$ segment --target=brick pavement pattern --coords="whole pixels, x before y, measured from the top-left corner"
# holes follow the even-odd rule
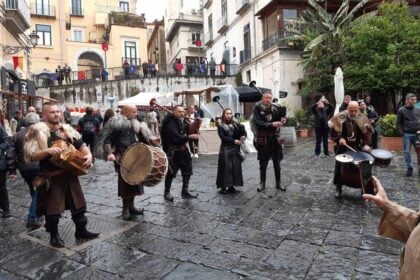
[[[261,194],[256,191],[259,176],[258,165],[255,154],[249,155],[243,165],[245,186],[238,193],[230,195],[219,195],[215,185],[217,166],[217,156],[203,156],[193,160],[194,172],[190,188],[199,194],[198,199],[186,200],[180,197],[181,179],[177,178],[173,185],[174,202],[170,203],[163,200],[163,184],[145,190],[146,194],[135,201],[137,206],[145,207],[145,215],[135,218],[125,231],[105,236],[64,252],[25,238],[25,219],[30,201],[27,186],[19,179],[15,184],[8,181],[12,218],[0,220],[0,279],[220,279],[397,279],[401,243],[380,237],[375,233],[381,213],[372,205],[368,205],[360,198],[360,190],[343,187],[343,200],[335,200],[332,182],[334,158],[317,158],[313,156],[314,140],[299,140],[296,147],[286,150],[285,159],[282,163],[282,182],[287,185],[287,193],[275,190],[274,174],[270,163],[267,174],[267,190]],[[90,174],[81,178],[88,203],[88,210],[91,221],[97,218],[121,219],[121,201],[117,197],[117,178],[111,163],[98,161]],[[414,210],[419,208],[419,190],[418,177],[406,178],[402,155],[398,154],[389,167],[384,168],[374,167],[373,172],[383,183],[391,199]],[[62,223],[71,223],[70,214],[66,213]]]

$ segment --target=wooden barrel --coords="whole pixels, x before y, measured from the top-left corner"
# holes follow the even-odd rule
[[[280,129],[279,138],[284,142],[282,143],[286,146],[293,146],[295,145],[297,141],[297,137],[295,128],[293,127],[289,127],[285,126],[287,127],[283,127]]]

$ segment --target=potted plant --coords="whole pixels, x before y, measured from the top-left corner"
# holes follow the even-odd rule
[[[396,120],[397,122],[397,116],[394,114],[387,114],[379,120],[378,124],[379,126],[381,138],[380,136],[380,146],[382,149],[394,151],[402,151],[403,149],[402,137],[400,135],[397,129]]]
[[[298,108],[294,111],[294,115],[296,122],[297,134],[299,137],[306,138],[308,137],[308,118],[306,110],[305,110],[302,108]]]

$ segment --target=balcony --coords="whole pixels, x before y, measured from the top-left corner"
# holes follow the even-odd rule
[[[240,58],[240,64],[246,63],[247,61],[251,60],[251,49],[249,48],[247,49],[241,50],[239,54]]]
[[[8,30],[12,33],[17,35],[25,32],[30,26],[29,21],[30,23],[30,12],[29,8],[27,4],[24,0],[5,0],[5,25]]]
[[[296,47],[294,42],[288,41],[283,39],[292,36],[293,34],[284,30],[278,30],[278,31],[274,33],[268,37],[262,40],[262,48],[264,52],[266,50],[273,46],[276,46],[284,48],[294,48]]]
[[[236,12],[236,14],[240,15],[241,14],[245,12],[250,6],[250,0],[235,0]]]
[[[201,29],[203,28],[203,16],[201,13],[191,14],[180,13],[175,16],[176,15],[170,15],[168,20],[168,24],[166,27],[166,41],[170,41],[173,39],[177,32],[181,25],[182,26],[195,27]]]
[[[52,18],[56,18],[56,11],[55,6],[49,5],[40,5],[33,2],[30,6],[30,12],[31,16],[43,17]]]
[[[193,41],[192,39],[188,39],[188,49],[191,51],[199,51],[201,50],[203,46],[202,45],[202,41],[200,39],[198,40]]]
[[[204,43],[206,46],[210,46],[212,44],[213,40],[213,32],[211,31],[209,32],[207,32],[204,36]]]
[[[204,0],[203,7],[204,8],[206,9],[209,8],[212,3],[212,0]]]
[[[109,15],[109,24],[111,25],[115,25],[133,27],[137,27],[144,28],[146,27],[145,18],[142,16],[127,13],[123,12],[111,12]]]
[[[72,7],[71,10],[71,16],[82,17],[84,16],[84,10],[82,8],[78,7]]]
[[[222,15],[222,16],[217,22],[217,27],[218,33],[222,33],[228,29],[228,24],[227,15]]]

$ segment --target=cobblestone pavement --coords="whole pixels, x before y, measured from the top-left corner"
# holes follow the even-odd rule
[[[268,172],[268,187],[264,193],[257,193],[258,167],[255,154],[249,155],[243,165],[245,186],[238,193],[231,195],[218,195],[215,185],[217,156],[202,156],[194,161],[194,172],[190,190],[200,193],[198,199],[185,200],[180,197],[181,180],[177,178],[173,183],[174,203],[167,203],[162,199],[163,185],[147,188],[144,196],[136,198],[136,205],[144,208],[146,213],[130,222],[121,221],[121,201],[117,198],[116,177],[112,164],[99,161],[88,176],[81,177],[88,203],[89,221],[88,227],[101,230],[100,239],[78,244],[73,237],[74,229],[68,212],[60,222],[60,229],[70,247],[59,250],[48,247],[48,237],[42,229],[27,234],[25,227],[25,219],[29,202],[29,195],[26,185],[20,180],[9,184],[12,218],[0,220],[0,278],[13,279],[176,279],[397,279],[401,246],[399,242],[379,237],[376,233],[380,212],[372,205],[365,204],[360,198],[360,190],[343,187],[344,199],[335,200],[332,182],[334,158],[314,158],[313,153],[313,139],[300,141],[295,148],[287,150],[282,166],[282,180],[287,186],[287,193],[275,190],[271,163]],[[403,157],[399,153],[390,165],[384,168],[374,167],[374,174],[382,181],[392,200],[414,209],[419,209],[419,187],[417,174],[411,178],[404,177]]]

